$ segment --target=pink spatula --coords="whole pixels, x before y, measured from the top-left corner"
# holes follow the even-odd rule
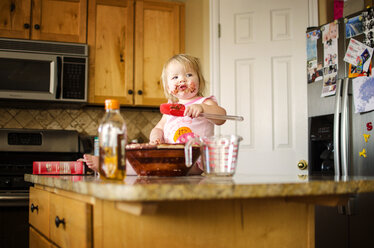
[[[160,112],[163,114],[171,115],[176,116],[184,116],[185,107],[183,104],[169,103],[165,103],[160,105]],[[212,119],[229,120],[242,121],[245,119],[241,116],[225,115],[221,115],[205,113],[202,113],[198,116]]]

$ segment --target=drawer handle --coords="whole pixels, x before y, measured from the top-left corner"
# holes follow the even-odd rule
[[[34,204],[32,203],[30,208],[32,213],[33,212],[34,212],[35,209],[38,213],[38,205],[34,206]]]
[[[55,224],[57,228],[58,228],[61,223],[63,226],[65,226],[65,221],[63,217],[63,219],[59,219],[59,218],[57,215],[55,219]]]

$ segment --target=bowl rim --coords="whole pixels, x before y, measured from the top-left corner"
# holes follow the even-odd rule
[[[155,149],[159,150],[166,149],[170,150],[174,149],[184,149],[185,147],[185,143],[181,143],[175,144],[171,143],[157,144],[155,145],[147,143],[138,143],[134,144],[130,144],[126,145],[125,149],[128,150],[146,150]],[[198,145],[192,145],[193,148],[197,148],[201,146]]]

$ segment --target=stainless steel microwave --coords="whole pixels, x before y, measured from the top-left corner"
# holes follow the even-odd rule
[[[88,46],[85,44],[54,42],[38,41],[0,38],[0,98],[7,99],[34,100],[80,102],[87,102],[88,54]]]

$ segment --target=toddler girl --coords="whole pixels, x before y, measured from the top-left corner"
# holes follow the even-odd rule
[[[184,113],[184,117],[176,117],[169,115],[163,115],[161,119],[158,123],[152,130],[150,134],[150,144],[173,143],[185,143],[189,138],[199,136],[210,136],[214,135],[214,124],[221,125],[226,121],[224,120],[207,119],[199,116],[201,112],[225,115],[226,111],[218,105],[214,96],[207,97],[203,97],[202,92],[205,86],[205,81],[201,72],[199,60],[197,58],[184,54],[180,54],[174,56],[167,61],[163,68],[161,79],[163,83],[165,95],[171,103],[177,103],[184,104],[186,108]],[[89,154],[85,154],[83,159],[90,168],[96,171],[98,170],[98,157]],[[199,174],[203,171],[196,167],[190,170],[190,174]]]
[[[174,56],[167,61],[163,68],[161,79],[163,83],[165,95],[171,103],[177,103],[184,104],[186,108],[183,117],[179,117],[168,115],[163,115],[161,119],[158,123],[152,130],[150,134],[150,144],[171,143],[186,143],[191,137],[206,136],[210,136],[214,135],[214,124],[221,125],[225,122],[224,120],[208,119],[199,116],[200,113],[207,113],[225,115],[227,111],[218,105],[214,96],[207,97],[203,97],[202,92],[205,86],[205,81],[201,72],[199,60],[197,58],[184,54],[180,54]]]

